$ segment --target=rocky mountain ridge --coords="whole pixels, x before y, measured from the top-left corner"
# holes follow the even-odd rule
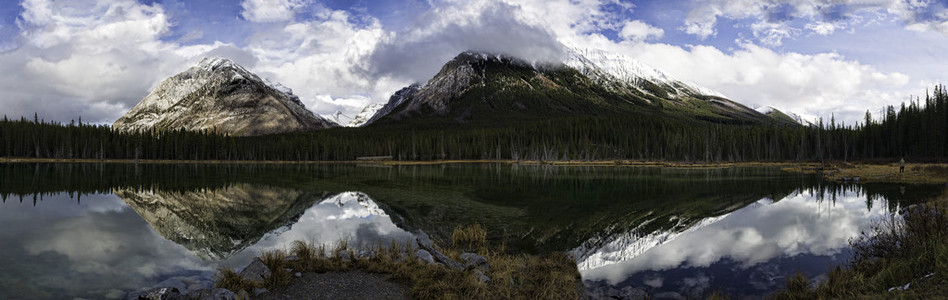
[[[440,116],[446,123],[458,123],[483,122],[577,116],[640,113],[657,114],[726,123],[767,123],[775,120],[759,112],[723,97],[720,93],[675,79],[628,57],[597,52],[574,50],[563,64],[536,65],[515,57],[479,52],[463,52],[443,66],[441,70],[426,83],[401,90],[386,104],[387,109],[380,109],[369,123],[384,119],[398,122],[421,116]],[[591,59],[585,55],[597,54]]]
[[[139,103],[111,126],[118,131],[132,132],[181,129],[195,131],[205,130],[222,134],[248,136],[319,129],[333,127],[338,125],[317,116],[307,109],[296,95],[289,88],[263,79],[230,60],[223,58],[205,58],[196,65],[163,81]]]

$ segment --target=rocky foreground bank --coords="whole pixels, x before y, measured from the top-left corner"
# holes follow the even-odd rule
[[[455,230],[450,249],[440,247],[425,236],[404,244],[394,243],[390,246],[356,250],[350,249],[343,240],[331,249],[299,241],[294,243],[290,251],[275,250],[262,254],[239,272],[225,269],[218,273],[218,279],[212,288],[173,283],[148,290],[132,299],[364,299],[427,299],[444,297],[489,299],[516,298],[579,298],[583,290],[578,271],[573,260],[564,254],[543,256],[510,255],[488,249],[483,229],[476,227]]]

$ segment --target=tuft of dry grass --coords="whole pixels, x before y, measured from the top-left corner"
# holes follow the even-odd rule
[[[286,270],[288,266],[286,260],[288,256],[286,252],[282,250],[276,250],[263,253],[260,257],[261,261],[271,269],[271,276],[264,281],[264,286],[285,286],[292,282],[292,274]]]
[[[411,285],[411,297],[421,299],[576,299],[580,297],[581,278],[573,258],[564,253],[553,253],[544,255],[508,254],[493,250],[489,247],[483,227],[476,225],[456,228],[452,237],[452,247],[442,249],[444,254],[458,261],[460,254],[470,249],[476,249],[476,253],[488,259],[489,269],[480,271],[490,278],[490,282],[482,283],[474,270],[453,270],[441,265],[428,264],[414,256],[418,248],[413,241],[393,242],[387,245],[378,244],[372,247],[364,247],[358,251],[350,248],[348,241],[343,240],[331,245],[331,254],[326,254],[327,246],[300,241],[293,242],[289,252],[282,250],[272,250],[262,254],[261,259],[271,270],[274,275],[264,283],[264,287],[271,289],[289,284],[292,279],[292,272],[328,272],[358,269],[371,272],[391,274],[396,281],[402,281]],[[253,286],[247,286],[236,280],[240,278],[233,270],[221,269],[218,276],[223,279],[218,283],[223,287],[252,290]]]
[[[451,236],[452,247],[456,249],[461,249],[467,251],[475,251],[481,253],[486,252],[488,246],[486,230],[478,224],[476,224],[469,226],[459,226],[454,229]]]
[[[237,291],[244,290],[248,292],[261,286],[256,283],[245,279],[232,269],[226,268],[219,268],[216,278],[215,288],[224,288],[233,291]]]

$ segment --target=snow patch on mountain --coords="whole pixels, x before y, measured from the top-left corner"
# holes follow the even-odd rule
[[[785,114],[786,114],[797,122],[802,125],[808,126],[812,126],[814,124],[813,123],[806,120],[804,118],[797,114],[792,112],[785,112]]]
[[[343,219],[350,218],[363,218],[371,216],[382,216],[387,217],[388,215],[380,206],[367,195],[361,192],[349,191],[335,195],[324,200],[319,204],[333,204],[341,208],[347,208],[344,214],[340,216],[333,216],[333,218],[339,218]]]
[[[332,114],[328,115],[320,115],[324,118],[342,126],[348,126],[345,124],[349,124],[353,119],[353,117],[347,115],[341,111],[337,111]]]
[[[347,126],[352,127],[360,127],[368,123],[371,118],[380,110],[385,106],[381,103],[375,103],[367,106],[348,123]]]
[[[755,108],[755,110],[763,114],[767,115],[771,113],[775,110],[775,108],[768,106],[763,106],[761,107]]]
[[[634,58],[628,56],[596,49],[570,48],[565,63],[568,66],[578,70],[584,74],[595,80],[615,80],[635,86],[642,84],[646,80],[658,85],[670,87],[680,94],[705,95],[726,98],[722,93],[691,83],[679,80],[641,62]]]

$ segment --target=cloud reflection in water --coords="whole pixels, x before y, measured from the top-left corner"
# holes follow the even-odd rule
[[[602,262],[603,266],[582,271],[583,279],[591,282],[604,281],[611,285],[625,285],[637,274],[649,274],[638,285],[646,288],[667,285],[671,279],[662,277],[661,271],[676,274],[675,270],[688,269],[692,276],[675,278],[679,287],[707,285],[707,280],[700,280],[709,276],[702,273],[712,266],[727,266],[735,271],[746,272],[748,268],[756,268],[752,273],[774,273],[765,269],[774,267],[771,263],[782,261],[798,264],[806,262],[794,261],[795,257],[822,257],[836,260],[844,249],[848,249],[848,240],[856,236],[872,222],[887,215],[886,205],[876,205],[867,209],[866,197],[858,192],[845,192],[837,196],[835,200],[820,200],[814,193],[804,192],[794,194],[776,202],[765,199],[721,217],[692,230],[687,230],[662,243],[627,257],[616,255],[624,250],[607,245],[636,245],[635,240],[625,240],[629,235],[619,237],[602,248],[608,253],[595,253],[600,257],[611,257],[612,261]],[[820,271],[825,272],[828,267],[824,265]]]

